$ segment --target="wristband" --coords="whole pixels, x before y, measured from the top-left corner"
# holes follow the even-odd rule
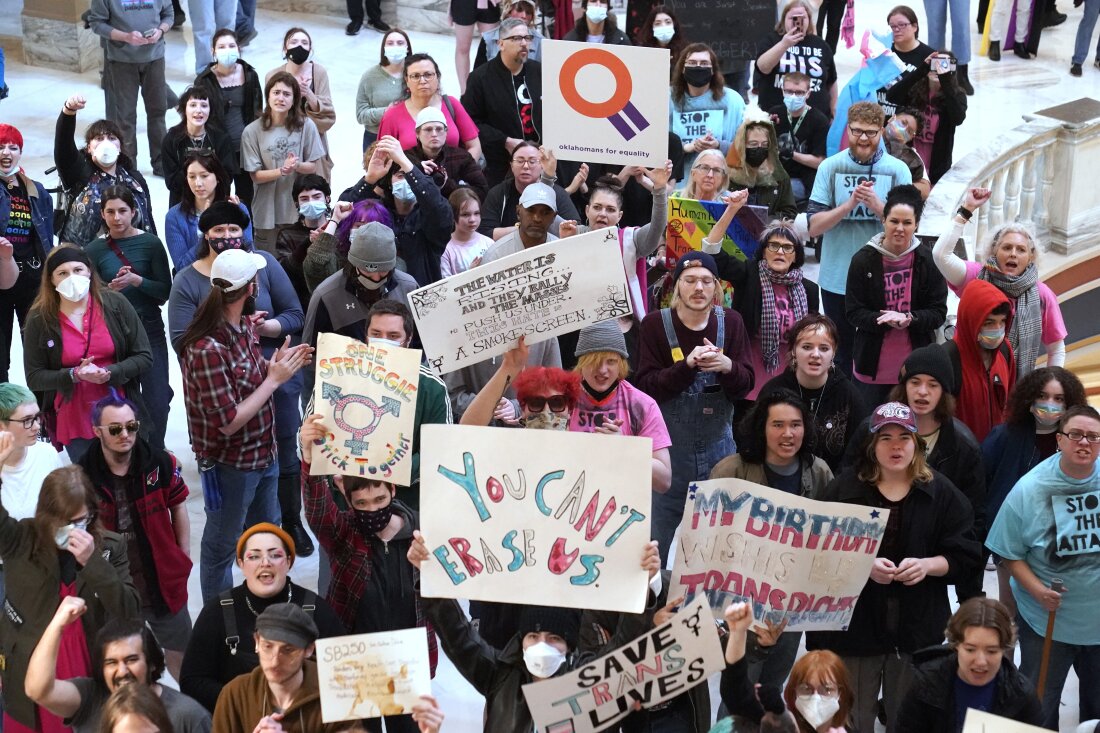
[[[75,368],[70,368],[69,371],[69,375],[72,382],[74,384],[78,381],[75,372]]]
[[[964,219],[968,222],[970,221],[974,213],[961,205],[957,210],[956,214]]]

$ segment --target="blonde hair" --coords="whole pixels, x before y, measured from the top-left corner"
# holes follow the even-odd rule
[[[615,357],[618,361],[618,378],[621,380],[628,377],[630,371],[629,362],[618,353],[613,351],[596,351],[583,354],[578,359],[574,371],[580,374],[586,369],[593,368],[598,368],[601,362],[608,357]]]
[[[1005,235],[1014,233],[1019,234],[1027,239],[1030,250],[1030,262],[1038,266],[1038,261],[1040,250],[1037,244],[1037,238],[1032,221],[1023,220],[1006,224],[997,229],[989,239],[982,263],[995,256],[997,249]]]
[[[927,483],[933,479],[933,474],[927,462],[925,452],[926,448],[924,439],[918,434],[906,431],[906,435],[912,436],[915,446],[913,459],[907,468],[907,477],[910,482],[918,482]],[[878,442],[882,437],[882,431],[869,434],[861,464],[858,473],[858,478],[869,483],[876,484],[882,479],[882,471],[875,454],[875,448]]]
[[[801,7],[807,12],[807,27],[803,29],[805,35],[816,35],[815,18],[816,14],[808,0],[789,0],[782,8],[775,31],[781,35],[785,35],[785,20],[790,11],[796,7]]]

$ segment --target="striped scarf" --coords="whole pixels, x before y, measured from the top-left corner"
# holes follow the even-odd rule
[[[1042,317],[1041,299],[1038,290],[1038,274],[1034,263],[1030,263],[1023,273],[1017,276],[1006,275],[998,269],[995,258],[991,256],[979,273],[978,278],[991,283],[1015,301],[1015,312],[1007,336],[1016,356],[1017,378],[1021,378],[1035,369],[1035,365],[1041,349]]]
[[[802,285],[803,275],[801,268],[794,268],[783,274],[773,272],[762,259],[758,264],[762,300],[761,307],[759,333],[760,347],[764,366],[769,373],[775,372],[779,363],[779,342],[781,337],[773,284],[788,286],[791,304],[794,313],[792,322],[796,322],[807,315],[808,309],[805,287]]]

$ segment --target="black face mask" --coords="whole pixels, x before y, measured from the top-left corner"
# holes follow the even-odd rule
[[[685,67],[683,71],[685,79],[689,85],[696,87],[708,87],[713,77],[713,71],[711,68],[697,67]]]
[[[242,315],[246,316],[250,316],[255,314],[257,310],[257,297],[253,294],[246,296],[245,303],[242,310]]]
[[[748,148],[745,152],[745,160],[748,165],[752,167],[758,167],[764,163],[768,157],[768,148]]]
[[[373,535],[384,529],[389,523],[394,510],[392,502],[385,507],[378,510],[354,510],[355,514],[355,523],[361,534],[365,536]]]
[[[296,46],[287,50],[286,54],[286,58],[296,64],[301,65],[308,59],[310,51],[304,47],[300,46]]]

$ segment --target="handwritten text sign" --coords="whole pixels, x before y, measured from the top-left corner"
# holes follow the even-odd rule
[[[755,619],[788,620],[787,630],[834,630],[846,628],[860,594],[869,577],[886,525],[889,510],[808,499],[739,479],[720,479],[693,483],[680,529],[679,541],[669,597],[685,595],[688,600],[704,594],[717,618],[731,602],[751,602]]]
[[[442,374],[504,354],[524,335],[528,345],[581,329],[588,324],[632,314],[617,231],[611,227],[539,245],[485,264],[410,293],[409,300],[430,366]]]
[[[990,713],[971,708],[967,710],[961,733],[1043,733],[1046,729],[1020,722]]]
[[[323,723],[412,713],[412,707],[421,695],[431,694],[430,671],[426,631],[422,628],[411,628],[396,631],[325,638],[316,640],[316,649]]]
[[[317,372],[313,401],[315,411],[325,416],[323,423],[329,431],[320,444],[313,445],[313,459],[310,465],[311,475],[353,475],[382,480],[406,486],[411,483],[412,445],[421,351],[388,346],[372,346],[334,333],[321,333],[317,346]]]
[[[668,199],[668,221],[666,231],[667,256],[677,258],[691,251],[702,250],[703,241],[727,207],[725,203],[687,199],[674,196]],[[740,260],[754,259],[758,245],[758,240],[768,220],[767,208],[749,205],[742,207],[735,216],[722,242],[722,251]]]
[[[611,164],[656,167],[664,164],[668,154],[669,106],[669,87],[666,83],[670,61],[669,50],[636,46],[606,46],[579,42],[550,40],[543,42],[542,51],[544,143],[559,159]]]
[[[423,596],[563,606],[639,613],[643,608],[649,580],[640,563],[649,534],[652,441],[647,438],[525,429],[429,425],[422,427],[421,480],[421,529],[434,558],[420,568]]]
[[[666,622],[607,655],[589,663],[569,674],[525,685],[523,691],[536,726],[547,733],[593,733],[604,730],[634,711],[635,702],[647,708],[677,696],[724,668],[725,661],[717,631],[703,598],[698,598]]]
[[[1086,493],[1074,495],[1055,495],[1051,497],[1055,520],[1057,541],[1056,552],[1059,557],[1100,552],[1100,490]]]

